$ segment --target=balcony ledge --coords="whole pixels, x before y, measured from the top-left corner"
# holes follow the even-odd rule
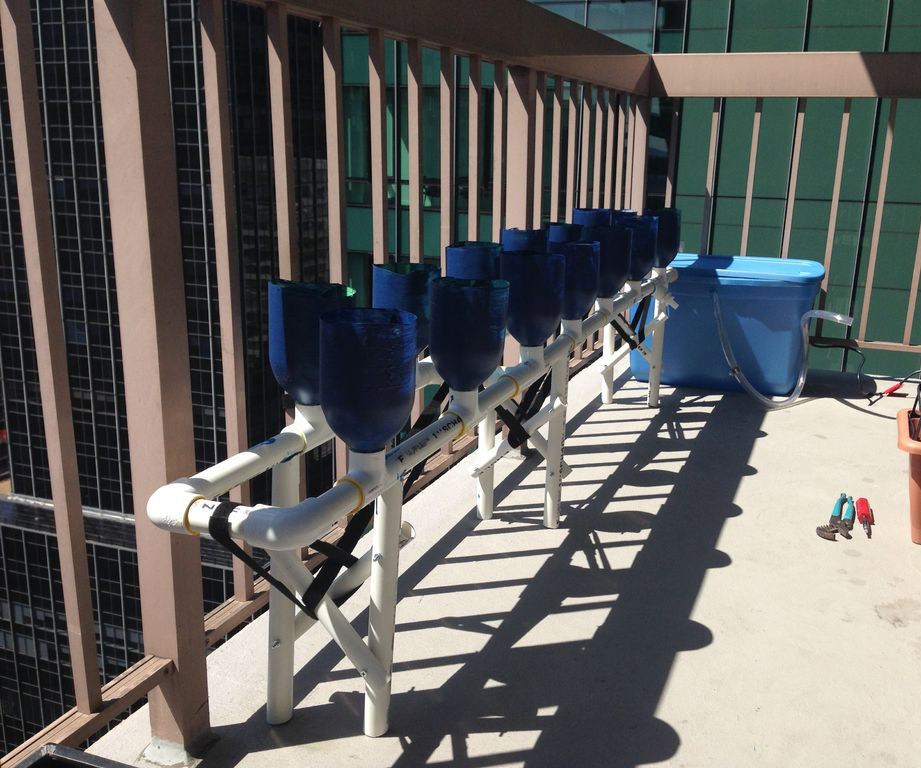
[[[296,644],[295,718],[272,729],[264,721],[267,615],[248,626],[208,657],[211,715],[217,740],[200,764],[207,766],[404,766],[425,764],[510,765],[819,765],[917,764],[914,717],[921,677],[921,599],[918,595],[921,549],[909,542],[906,457],[897,451],[895,412],[907,402],[889,398],[868,411],[864,400],[826,397],[766,415],[747,397],[665,389],[660,410],[645,408],[645,389],[622,370],[613,406],[599,405],[597,376],[584,371],[571,382],[567,459],[574,470],[564,483],[564,520],[556,531],[540,526],[543,480],[536,459],[497,464],[497,516],[487,523],[475,520],[469,457],[413,499],[403,509],[418,536],[402,553],[390,734],[374,740],[362,736],[362,681],[320,629],[313,629]],[[841,491],[869,498],[879,521],[869,542],[858,526],[851,541],[824,542],[815,535]],[[146,707],[101,738],[89,751],[137,766],[150,737]],[[345,604],[346,617],[366,626],[367,585]]]

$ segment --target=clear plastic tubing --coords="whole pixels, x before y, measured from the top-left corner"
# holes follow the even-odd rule
[[[799,398],[805,383],[807,372],[807,362],[809,342],[809,321],[814,318],[851,326],[854,318],[837,313],[823,310],[812,310],[805,313],[800,322],[802,337],[802,359],[796,385],[789,396],[780,400],[775,400],[760,393],[745,376],[740,367],[734,354],[723,322],[720,304],[717,292],[713,291],[712,295],[715,318],[723,354],[730,368],[730,373],[744,390],[768,410],[777,410],[793,406]]]

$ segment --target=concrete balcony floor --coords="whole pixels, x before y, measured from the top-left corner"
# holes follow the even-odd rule
[[[612,406],[600,406],[597,375],[590,368],[572,381],[567,459],[574,469],[564,484],[565,518],[557,531],[540,527],[543,470],[536,460],[499,462],[496,518],[487,523],[475,520],[469,458],[406,505],[405,516],[417,528],[417,540],[403,551],[390,734],[374,740],[362,736],[362,681],[319,627],[309,631],[297,644],[294,719],[273,729],[263,721],[267,616],[254,622],[209,657],[211,716],[218,739],[201,762],[210,768],[240,766],[632,766],[654,763],[687,766],[917,766],[921,760],[917,738],[917,698],[921,685],[921,548],[910,544],[907,515],[907,460],[896,448],[895,411],[910,401],[889,399],[868,410],[864,400],[826,397],[766,415],[747,396],[665,390],[660,410],[645,408],[645,387],[622,373]],[[815,536],[841,490],[870,498],[878,519],[871,541],[856,527],[852,541],[826,542]],[[149,737],[147,711],[142,709],[97,742],[90,751],[136,765]],[[360,628],[366,624],[367,588],[349,600],[345,612]]]

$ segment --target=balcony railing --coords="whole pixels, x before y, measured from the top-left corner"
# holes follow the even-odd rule
[[[374,263],[388,261],[384,41],[393,38],[408,42],[409,256],[422,261],[422,142],[438,141],[441,172],[440,251],[457,238],[497,237],[500,228],[540,226],[547,213],[542,204],[543,149],[550,144],[550,220],[579,205],[643,208],[646,195],[650,101],[666,97],[677,116],[685,98],[713,98],[699,251],[709,252],[712,241],[718,140],[726,98],[755,97],[756,102],[742,224],[742,254],[749,245],[753,191],[758,153],[763,98],[792,97],[798,100],[784,216],[782,257],[789,254],[806,99],[843,98],[834,183],[825,248],[826,274],[830,271],[852,98],[887,99],[881,172],[857,340],[863,347],[918,352],[911,340],[921,268],[921,238],[915,256],[902,336],[890,339],[868,338],[868,324],[899,100],[921,97],[921,54],[803,53],[645,55],[520,0],[435,1],[295,0],[265,3],[272,137],[280,278],[295,278],[296,237],[287,17],[290,13],[321,21],[329,213],[329,280],[343,283],[347,273],[341,30],[363,31],[369,38],[370,126]],[[43,145],[29,0],[0,0],[0,13],[20,210],[39,371],[77,707],[3,760],[13,766],[44,742],[79,743],[148,694],[153,736],[191,749],[209,730],[205,648],[267,603],[267,587],[240,566],[235,572],[235,599],[203,620],[199,552],[196,540],[156,530],[144,514],[147,498],[159,487],[194,470],[189,359],[175,347],[187,334],[163,4],[156,2],[94,0],[95,34],[118,301],[121,308],[121,330],[146,657],[116,680],[100,685],[77,470],[67,366]],[[246,450],[243,314],[230,138],[224,0],[200,0],[200,21],[224,375],[228,454]],[[469,118],[472,127],[481,123],[480,63],[490,61],[495,69],[492,233],[479,233],[476,195],[468,202],[468,233],[454,232],[454,90],[457,55],[470,57]],[[424,135],[421,108],[423,47],[440,51],[440,128],[437,136]],[[666,205],[675,200],[679,122],[674,119],[668,145]],[[469,179],[479,178],[478,130],[469,131]],[[568,98],[566,142],[562,141],[563,96]],[[544,130],[546,111],[552,112],[549,135]]]

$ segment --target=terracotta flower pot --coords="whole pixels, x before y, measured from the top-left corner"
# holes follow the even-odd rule
[[[898,445],[899,449],[909,454],[909,468],[910,472],[909,485],[909,495],[911,538],[914,543],[921,544],[921,441],[912,439],[910,426],[917,424],[918,416],[910,416],[910,409],[904,409],[899,411],[897,418],[898,430]]]

